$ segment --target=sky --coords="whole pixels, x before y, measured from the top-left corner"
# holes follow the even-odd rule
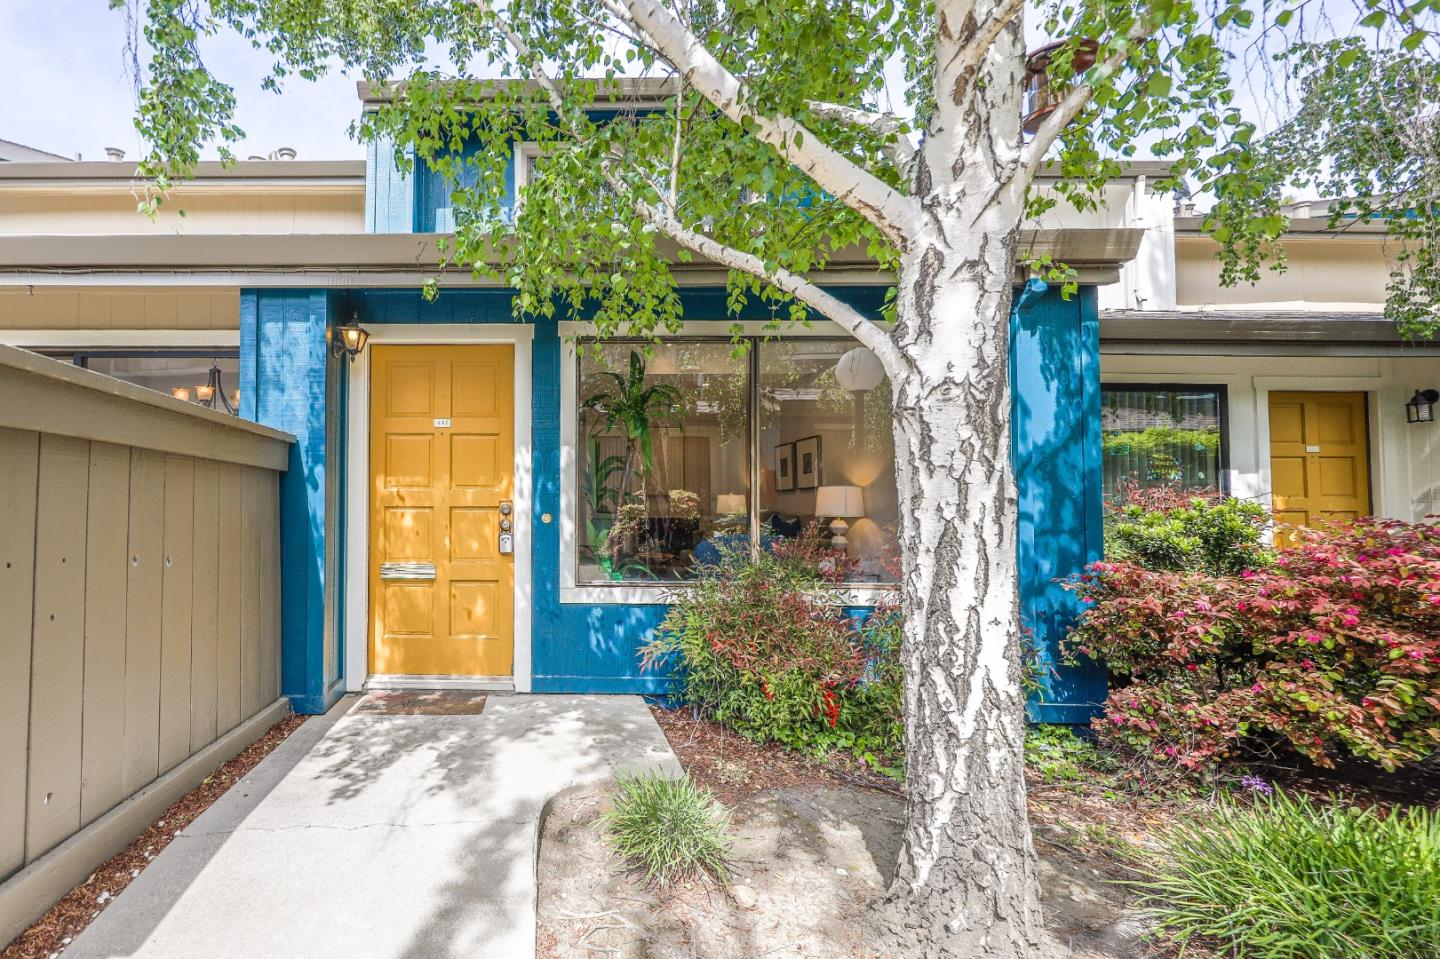
[[[105,147],[121,147],[132,160],[140,156],[140,143],[133,127],[134,93],[124,62],[125,16],[108,8],[107,0],[0,0],[0,90],[0,138],[69,157],[103,160]],[[259,87],[270,60],[239,38],[227,33],[207,40],[203,48],[208,63],[216,74],[235,87],[239,106],[237,119],[247,138],[234,149],[239,158],[267,154],[283,145],[294,148],[302,159],[363,158],[364,148],[349,138],[347,129],[360,112],[354,78],[334,73],[315,83],[291,79],[280,96]],[[1237,91],[1240,106],[1266,129],[1274,103],[1252,81],[1259,73],[1252,69]],[[1317,10],[1337,9],[1348,22],[1354,22],[1353,0],[1320,0]]]
[[[125,17],[109,9],[106,0],[0,0],[0,119],[0,138],[68,157],[103,160],[105,147],[121,147],[132,160],[140,156],[140,144],[132,123],[135,106],[134,91],[124,63]],[[227,34],[203,47],[212,69],[235,87],[239,104],[237,121],[247,136],[235,149],[236,156],[264,155],[281,146],[293,147],[302,159],[363,159],[365,149],[346,135],[360,108],[353,78],[335,75],[314,83],[294,79],[281,97],[259,88],[269,60],[243,41]]]

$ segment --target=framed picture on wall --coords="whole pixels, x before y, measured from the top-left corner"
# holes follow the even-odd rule
[[[821,438],[817,435],[797,440],[794,444],[794,468],[796,489],[814,489],[820,485]]]
[[[796,487],[795,460],[795,443],[776,445],[776,490],[780,492],[793,491]]]

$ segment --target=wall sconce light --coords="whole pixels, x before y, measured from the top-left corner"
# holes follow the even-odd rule
[[[362,351],[369,337],[369,332],[359,325],[358,313],[354,313],[348,323],[335,326],[332,331],[331,349],[334,356],[345,354],[352,360]]]
[[[1407,422],[1412,424],[1417,423],[1426,423],[1434,421],[1434,406],[1440,399],[1440,391],[1432,389],[1418,390],[1406,405]]]

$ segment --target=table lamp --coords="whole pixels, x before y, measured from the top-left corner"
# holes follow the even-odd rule
[[[845,534],[849,528],[848,519],[864,517],[863,492],[858,486],[840,486],[822,486],[817,490],[815,511],[816,517],[831,517],[830,529],[832,533],[831,545],[838,549],[845,549],[849,543]]]

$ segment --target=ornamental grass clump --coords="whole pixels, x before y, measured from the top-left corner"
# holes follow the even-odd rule
[[[654,774],[620,778],[612,810],[602,818],[613,848],[632,866],[643,873],[648,881],[664,886],[707,875],[724,881],[730,852],[729,814],[708,791],[696,785],[690,777],[672,778]]]
[[[1424,807],[1380,813],[1277,795],[1247,806],[1226,800],[1211,814],[1182,825],[1166,836],[1140,889],[1163,934],[1182,942],[1201,936],[1225,943],[1224,955],[1238,959],[1412,959],[1440,956],[1440,817]]]

